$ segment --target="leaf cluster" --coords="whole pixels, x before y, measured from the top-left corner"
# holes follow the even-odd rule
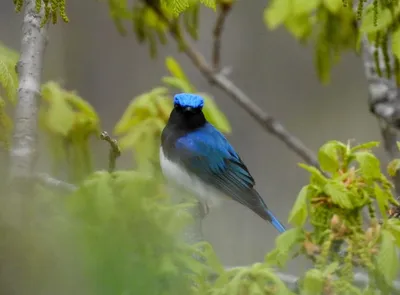
[[[330,79],[330,72],[332,68],[340,59],[341,53],[350,50],[358,53],[363,34],[367,33],[369,39],[373,41],[377,48],[383,52],[384,56],[387,77],[391,78],[390,73],[395,72],[399,80],[400,71],[399,64],[400,54],[400,48],[399,44],[400,36],[399,26],[400,20],[400,1],[375,0],[371,1],[358,0],[358,10],[353,10],[353,1],[333,0],[272,0],[265,10],[264,15],[265,22],[270,29],[275,29],[282,24],[297,39],[302,42],[312,40],[315,52],[315,64],[318,75],[322,83],[328,83]],[[391,50],[395,57],[395,70],[390,67],[388,41],[390,37],[393,41]],[[378,50],[375,59],[378,64]],[[361,20],[361,27],[356,23]]]
[[[65,23],[69,23],[69,19],[66,13],[66,6],[65,4],[66,0],[35,0],[35,9],[38,14],[43,8],[45,15],[41,22],[42,27],[50,21],[54,24],[58,22],[59,15]],[[15,7],[16,12],[21,12],[24,4],[24,0],[13,0]]]
[[[174,33],[181,34],[185,30],[194,40],[198,39],[199,14],[201,5],[202,4],[215,10],[217,0],[144,0],[134,2],[131,8],[126,0],[110,0],[108,4],[111,17],[119,33],[123,35],[127,34],[125,22],[131,23],[132,30],[135,34],[136,38],[139,43],[148,43],[150,56],[156,59],[158,51],[158,44],[166,45],[168,41],[167,34],[171,29],[168,24],[173,22],[174,28]],[[178,44],[178,48],[181,50],[184,44]]]
[[[392,184],[380,170],[380,162],[369,149],[377,146],[378,142],[370,142],[352,147],[338,141],[329,141],[320,148],[318,156],[321,167],[325,174],[313,167],[302,164],[300,165],[310,173],[310,183],[302,188],[290,213],[289,220],[295,227],[282,234],[276,241],[276,248],[266,256],[266,261],[272,265],[283,266],[291,259],[298,255],[305,255],[313,262],[314,267],[306,272],[300,284],[300,288],[308,294],[374,294],[375,290],[382,290],[384,294],[392,292],[392,285],[398,272],[399,266],[396,252],[400,245],[398,229],[400,223],[399,219],[388,219],[388,211],[390,204],[399,205],[391,193]],[[362,269],[369,274],[369,284],[363,291],[354,285],[354,272],[356,268]],[[305,228],[307,217],[312,228],[309,232]],[[368,219],[363,214],[363,209],[369,210]],[[378,222],[377,211],[383,220]],[[395,169],[396,164],[390,164],[391,170]]]
[[[10,138],[13,126],[10,117],[6,114],[7,102],[12,104],[10,105],[15,105],[16,101],[16,97],[18,84],[18,79],[16,71],[15,71],[18,60],[18,54],[14,51],[6,47],[0,43],[0,147],[8,149],[10,144]]]
[[[77,183],[93,171],[89,141],[91,137],[100,135],[100,120],[96,112],[91,105],[74,91],[67,91],[62,88],[56,82],[50,81],[42,85],[41,96],[42,101],[39,113],[39,125],[46,135],[50,151],[54,161],[53,174],[58,175],[63,169],[63,164],[70,163],[66,166],[71,167],[69,171],[69,181],[73,183]]]

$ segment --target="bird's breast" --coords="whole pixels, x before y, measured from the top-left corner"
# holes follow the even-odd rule
[[[206,203],[210,207],[214,207],[219,205],[221,200],[225,197],[217,190],[211,186],[205,183],[198,177],[189,172],[183,167],[177,163],[172,161],[166,157],[163,150],[162,146],[160,149],[160,163],[162,171],[169,184],[170,185],[177,186],[181,189],[183,189],[187,192],[193,195],[201,202]]]

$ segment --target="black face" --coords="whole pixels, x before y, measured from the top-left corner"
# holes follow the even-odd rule
[[[170,116],[168,124],[174,125],[180,129],[191,130],[198,128],[204,125],[206,121],[201,107],[196,108],[190,107],[182,107],[181,105],[175,104]]]

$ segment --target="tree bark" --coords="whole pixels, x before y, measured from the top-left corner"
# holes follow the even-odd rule
[[[11,150],[10,155],[10,175],[11,180],[32,177],[37,151],[37,123],[39,99],[43,64],[43,58],[46,45],[46,40],[47,24],[41,28],[41,22],[44,16],[43,9],[37,14],[35,7],[35,0],[25,0],[21,40],[20,59],[16,66],[16,70],[19,75],[18,98],[14,119],[15,125]]]

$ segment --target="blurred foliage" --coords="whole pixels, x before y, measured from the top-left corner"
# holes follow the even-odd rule
[[[73,91],[67,91],[61,88],[59,84],[50,81],[42,85],[41,93],[42,101],[41,107],[39,111],[39,122],[40,126],[45,132],[48,142],[49,150],[54,160],[53,175],[60,176],[60,173],[67,167],[72,167],[68,172],[68,182],[77,183],[93,172],[91,151],[89,141],[91,136],[100,136],[100,120],[96,112],[90,104]]]
[[[390,79],[391,68],[389,61],[390,49],[396,58],[394,67],[399,84],[400,70],[399,64],[400,56],[400,20],[400,1],[375,0],[371,1],[359,0],[357,10],[353,9],[354,2],[345,0],[271,0],[264,13],[264,21],[270,29],[275,29],[282,25],[297,39],[303,43],[311,39],[314,44],[315,54],[315,64],[321,83],[330,83],[330,73],[333,65],[339,61],[342,53],[346,51],[359,51],[362,35],[366,33],[370,41],[374,43],[378,49],[382,50],[387,70],[386,76]],[[391,36],[393,41],[392,48],[388,48],[388,40]],[[379,67],[378,51],[376,51],[375,59]],[[361,25],[357,26],[357,21],[361,21]]]
[[[132,22],[131,26],[136,38],[139,43],[147,43],[149,47],[150,57],[156,58],[158,50],[158,43],[165,45],[168,41],[167,34],[170,29],[168,26],[168,22],[174,23],[177,35],[183,32],[181,25],[181,21],[185,30],[193,39],[198,40],[199,15],[201,3],[215,10],[217,0],[184,0],[180,1],[172,0],[150,0],[134,1],[131,7],[126,0],[113,0],[108,2],[109,12],[111,17],[117,29],[121,35],[127,35],[127,30],[124,22]],[[183,45],[178,43],[178,49],[181,50]]]
[[[0,147],[8,149],[10,144],[10,138],[12,130],[12,122],[10,118],[6,113],[7,101],[13,105],[15,104],[18,84],[18,78],[16,72],[16,67],[18,60],[18,54],[14,51],[6,47],[0,42],[0,109]]]
[[[159,164],[159,157],[160,135],[169,117],[173,104],[173,94],[167,87],[183,92],[198,93],[205,99],[205,105],[203,111],[207,120],[222,132],[227,133],[231,133],[231,127],[226,117],[218,108],[213,99],[209,94],[197,92],[196,88],[192,85],[184,72],[176,60],[171,57],[167,57],[165,63],[170,75],[162,78],[163,86],[157,87],[134,98],[128,106],[120,119],[115,126],[114,133],[120,137],[119,142],[122,151],[127,150],[134,150],[135,161],[139,168],[153,171],[158,170]]]
[[[392,286],[399,269],[399,263],[396,252],[400,246],[400,220],[388,218],[389,205],[398,205],[391,192],[393,185],[380,170],[380,162],[369,149],[378,146],[379,142],[370,142],[352,147],[338,141],[329,141],[320,148],[318,156],[322,170],[331,176],[327,177],[315,168],[304,164],[299,165],[311,173],[310,183],[302,188],[290,213],[288,221],[296,227],[280,235],[276,241],[276,249],[266,255],[266,263],[282,267],[296,255],[306,255],[315,265],[305,273],[300,284],[306,294],[377,294],[375,290],[380,290],[381,294],[393,294]],[[358,289],[353,283],[355,268],[364,270],[369,276],[369,283],[365,290]],[[309,231],[304,228],[307,218],[312,227]],[[392,172],[397,168],[392,162],[389,166]],[[363,209],[368,209],[368,216],[363,215]]]
[[[56,25],[59,15],[65,23],[69,23],[69,19],[66,13],[66,8],[65,4],[66,0],[35,0],[35,8],[37,13],[39,13],[41,9],[44,9],[45,14],[42,20],[41,27],[50,21]],[[16,12],[21,12],[24,4],[24,0],[13,0],[15,6]]]

